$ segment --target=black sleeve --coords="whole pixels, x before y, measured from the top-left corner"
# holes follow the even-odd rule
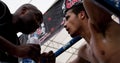
[[[5,14],[6,10],[6,6],[1,0],[0,2],[0,20]]]
[[[11,18],[11,14],[9,9],[5,3],[0,0],[0,25],[5,23],[9,21]]]

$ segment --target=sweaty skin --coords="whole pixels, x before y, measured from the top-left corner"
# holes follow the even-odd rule
[[[115,22],[111,19],[111,15],[113,15],[107,12],[109,11],[105,10],[97,4],[92,1],[94,0],[84,0],[84,6],[90,19],[89,20],[89,24],[88,24],[90,29],[91,35],[90,42],[90,46],[98,62],[99,63],[120,63],[120,25]]]

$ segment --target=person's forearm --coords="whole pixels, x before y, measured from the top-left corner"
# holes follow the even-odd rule
[[[106,10],[96,3],[95,2],[94,0],[84,0],[83,3],[86,11],[90,19],[92,19],[89,21],[97,27],[99,27],[103,26],[106,27],[104,25],[107,25],[110,21],[112,21],[111,17],[111,13],[110,13]],[[104,18],[104,19],[103,20],[103,18]],[[106,23],[107,23],[107,24],[106,24]]]
[[[0,49],[1,49],[6,52],[10,54],[13,54],[14,53],[16,49],[16,45],[12,44],[12,43],[1,36],[0,37]]]

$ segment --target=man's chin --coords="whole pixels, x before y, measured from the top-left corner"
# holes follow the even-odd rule
[[[77,36],[78,36],[80,35],[71,34],[69,35],[73,38]]]
[[[76,36],[74,35],[69,35],[73,38]]]

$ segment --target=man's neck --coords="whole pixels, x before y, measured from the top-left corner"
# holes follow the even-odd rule
[[[83,24],[83,29],[79,32],[81,32],[80,35],[88,42],[86,43],[90,43],[90,37],[91,37],[88,25],[88,21],[85,22],[87,23]]]

